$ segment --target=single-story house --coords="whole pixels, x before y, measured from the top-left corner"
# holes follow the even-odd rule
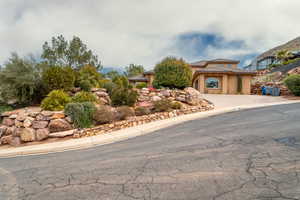
[[[214,60],[206,60],[195,62],[190,64],[193,73],[192,86],[198,90],[202,93],[215,94],[251,94],[251,81],[256,72],[246,71],[238,68],[239,61],[226,59],[216,59]],[[154,71],[147,71],[143,75],[129,78],[130,83],[142,82],[146,82],[150,87],[154,79]]]

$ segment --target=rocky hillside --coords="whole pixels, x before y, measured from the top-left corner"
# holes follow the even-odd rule
[[[260,60],[262,58],[269,56],[275,55],[276,53],[277,52],[281,50],[298,51],[300,51],[300,37],[298,37],[284,44],[271,49],[265,52],[259,56],[258,57],[257,59]]]

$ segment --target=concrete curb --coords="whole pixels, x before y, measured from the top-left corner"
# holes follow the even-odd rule
[[[74,150],[89,148],[103,145],[125,140],[150,133],[158,130],[189,121],[199,119],[205,118],[221,114],[254,108],[258,108],[279,105],[291,104],[296,103],[300,103],[300,101],[285,101],[287,102],[270,103],[250,105],[230,107],[226,108],[220,109],[204,112],[194,113],[186,115],[183,115],[172,118],[152,122],[138,126],[128,128],[112,132],[95,136],[87,137],[76,139],[72,139],[65,141],[51,143],[20,147],[13,147],[6,149],[0,151],[0,158],[6,158],[20,156],[35,155],[44,154]]]

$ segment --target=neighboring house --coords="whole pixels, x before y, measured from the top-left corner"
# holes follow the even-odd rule
[[[238,68],[239,61],[224,59],[214,59],[216,60],[201,61],[190,64],[193,73],[193,77],[192,84],[194,88],[198,90],[202,93],[217,94],[251,94],[251,81],[252,77],[256,75],[256,73],[239,69]],[[147,82],[150,87],[154,78],[154,71],[149,71],[140,76],[136,77],[129,78],[129,81],[133,83],[140,82]]]

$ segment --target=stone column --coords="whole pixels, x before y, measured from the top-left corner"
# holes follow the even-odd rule
[[[205,79],[204,74],[200,74],[199,79],[199,87],[200,93],[203,93],[201,94],[205,93]]]
[[[226,74],[223,75],[222,84],[222,93],[224,94],[228,94],[228,75]]]

